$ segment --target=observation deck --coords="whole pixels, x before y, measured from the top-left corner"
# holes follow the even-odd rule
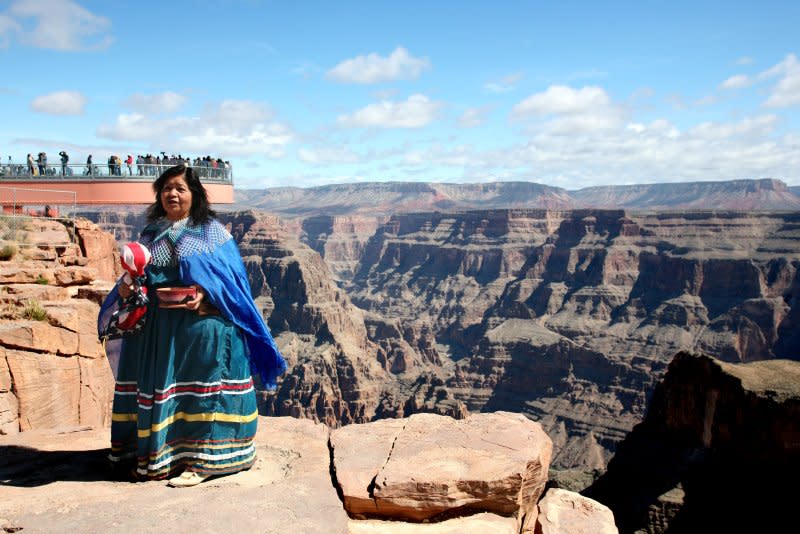
[[[47,165],[40,174],[38,164],[32,170],[25,164],[0,164],[0,203],[4,213],[16,213],[26,206],[43,205],[70,207],[82,205],[150,205],[155,200],[152,185],[159,175],[172,165],[138,165],[134,163],[130,167],[124,163],[120,165],[99,164],[95,165]],[[206,166],[189,166],[197,174],[206,190],[211,204],[233,204],[233,181],[231,168],[214,168]]]

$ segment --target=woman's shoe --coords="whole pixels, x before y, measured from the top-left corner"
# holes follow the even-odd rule
[[[171,487],[181,488],[194,486],[199,484],[209,477],[209,476],[192,471],[184,471],[180,476],[169,479],[167,485]]]

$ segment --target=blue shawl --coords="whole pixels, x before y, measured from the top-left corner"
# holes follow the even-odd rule
[[[205,290],[207,300],[220,311],[223,317],[232,322],[244,333],[249,351],[248,356],[253,374],[259,375],[263,387],[271,390],[276,387],[277,377],[286,372],[286,363],[254,302],[245,268],[237,246],[229,232],[217,221],[212,219],[201,225],[184,224],[165,227],[163,222],[152,223],[143,230],[141,242],[146,246],[157,245],[151,250],[154,262],[158,262],[160,250],[157,241],[168,238],[177,258],[181,282],[185,285],[197,284]],[[116,291],[112,291],[106,300],[116,295]]]

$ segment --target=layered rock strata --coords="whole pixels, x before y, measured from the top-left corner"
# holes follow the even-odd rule
[[[448,403],[461,402],[469,411],[506,410],[522,412],[543,423],[555,446],[554,466],[602,470],[618,442],[642,419],[648,397],[674,354],[681,350],[699,350],[728,362],[796,357],[800,349],[798,295],[800,291],[800,216],[794,213],[690,212],[635,214],[619,210],[499,210],[454,213],[423,213],[393,216],[367,244],[359,269],[347,289],[354,303],[374,316],[389,318],[397,325],[422,323],[430,326],[444,384],[439,388]],[[420,353],[403,357],[425,370],[425,359]],[[437,405],[435,397],[422,402]]]
[[[542,424],[554,442],[553,466],[591,471],[604,468],[617,444],[644,417],[646,402],[675,352],[695,349],[729,362],[794,357],[800,352],[800,217],[796,213],[711,211],[634,213],[621,210],[572,210],[501,209],[450,213],[412,213],[390,217],[365,243],[370,217],[338,215],[315,216],[304,223],[258,213],[225,213],[220,215],[240,244],[257,301],[291,366],[275,394],[263,393],[264,413],[308,417],[334,425],[427,412],[461,417],[480,411],[505,410],[524,413]],[[333,270],[324,260],[333,256]]]
[[[61,222],[45,219],[20,219],[12,221],[17,226],[13,242],[18,251],[16,255],[0,263],[0,302],[3,316],[0,320],[0,434],[12,434],[22,431],[81,425],[104,427],[110,423],[110,409],[113,393],[113,378],[102,347],[98,341],[96,326],[99,296],[106,291],[117,274],[118,254],[112,238],[95,225],[84,220]]]

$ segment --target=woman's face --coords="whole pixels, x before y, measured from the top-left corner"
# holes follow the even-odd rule
[[[192,205],[192,193],[188,185],[185,180],[185,175],[182,174],[171,178],[166,181],[161,191],[160,196],[161,204],[165,211],[168,219],[172,221],[178,221],[188,216]]]

